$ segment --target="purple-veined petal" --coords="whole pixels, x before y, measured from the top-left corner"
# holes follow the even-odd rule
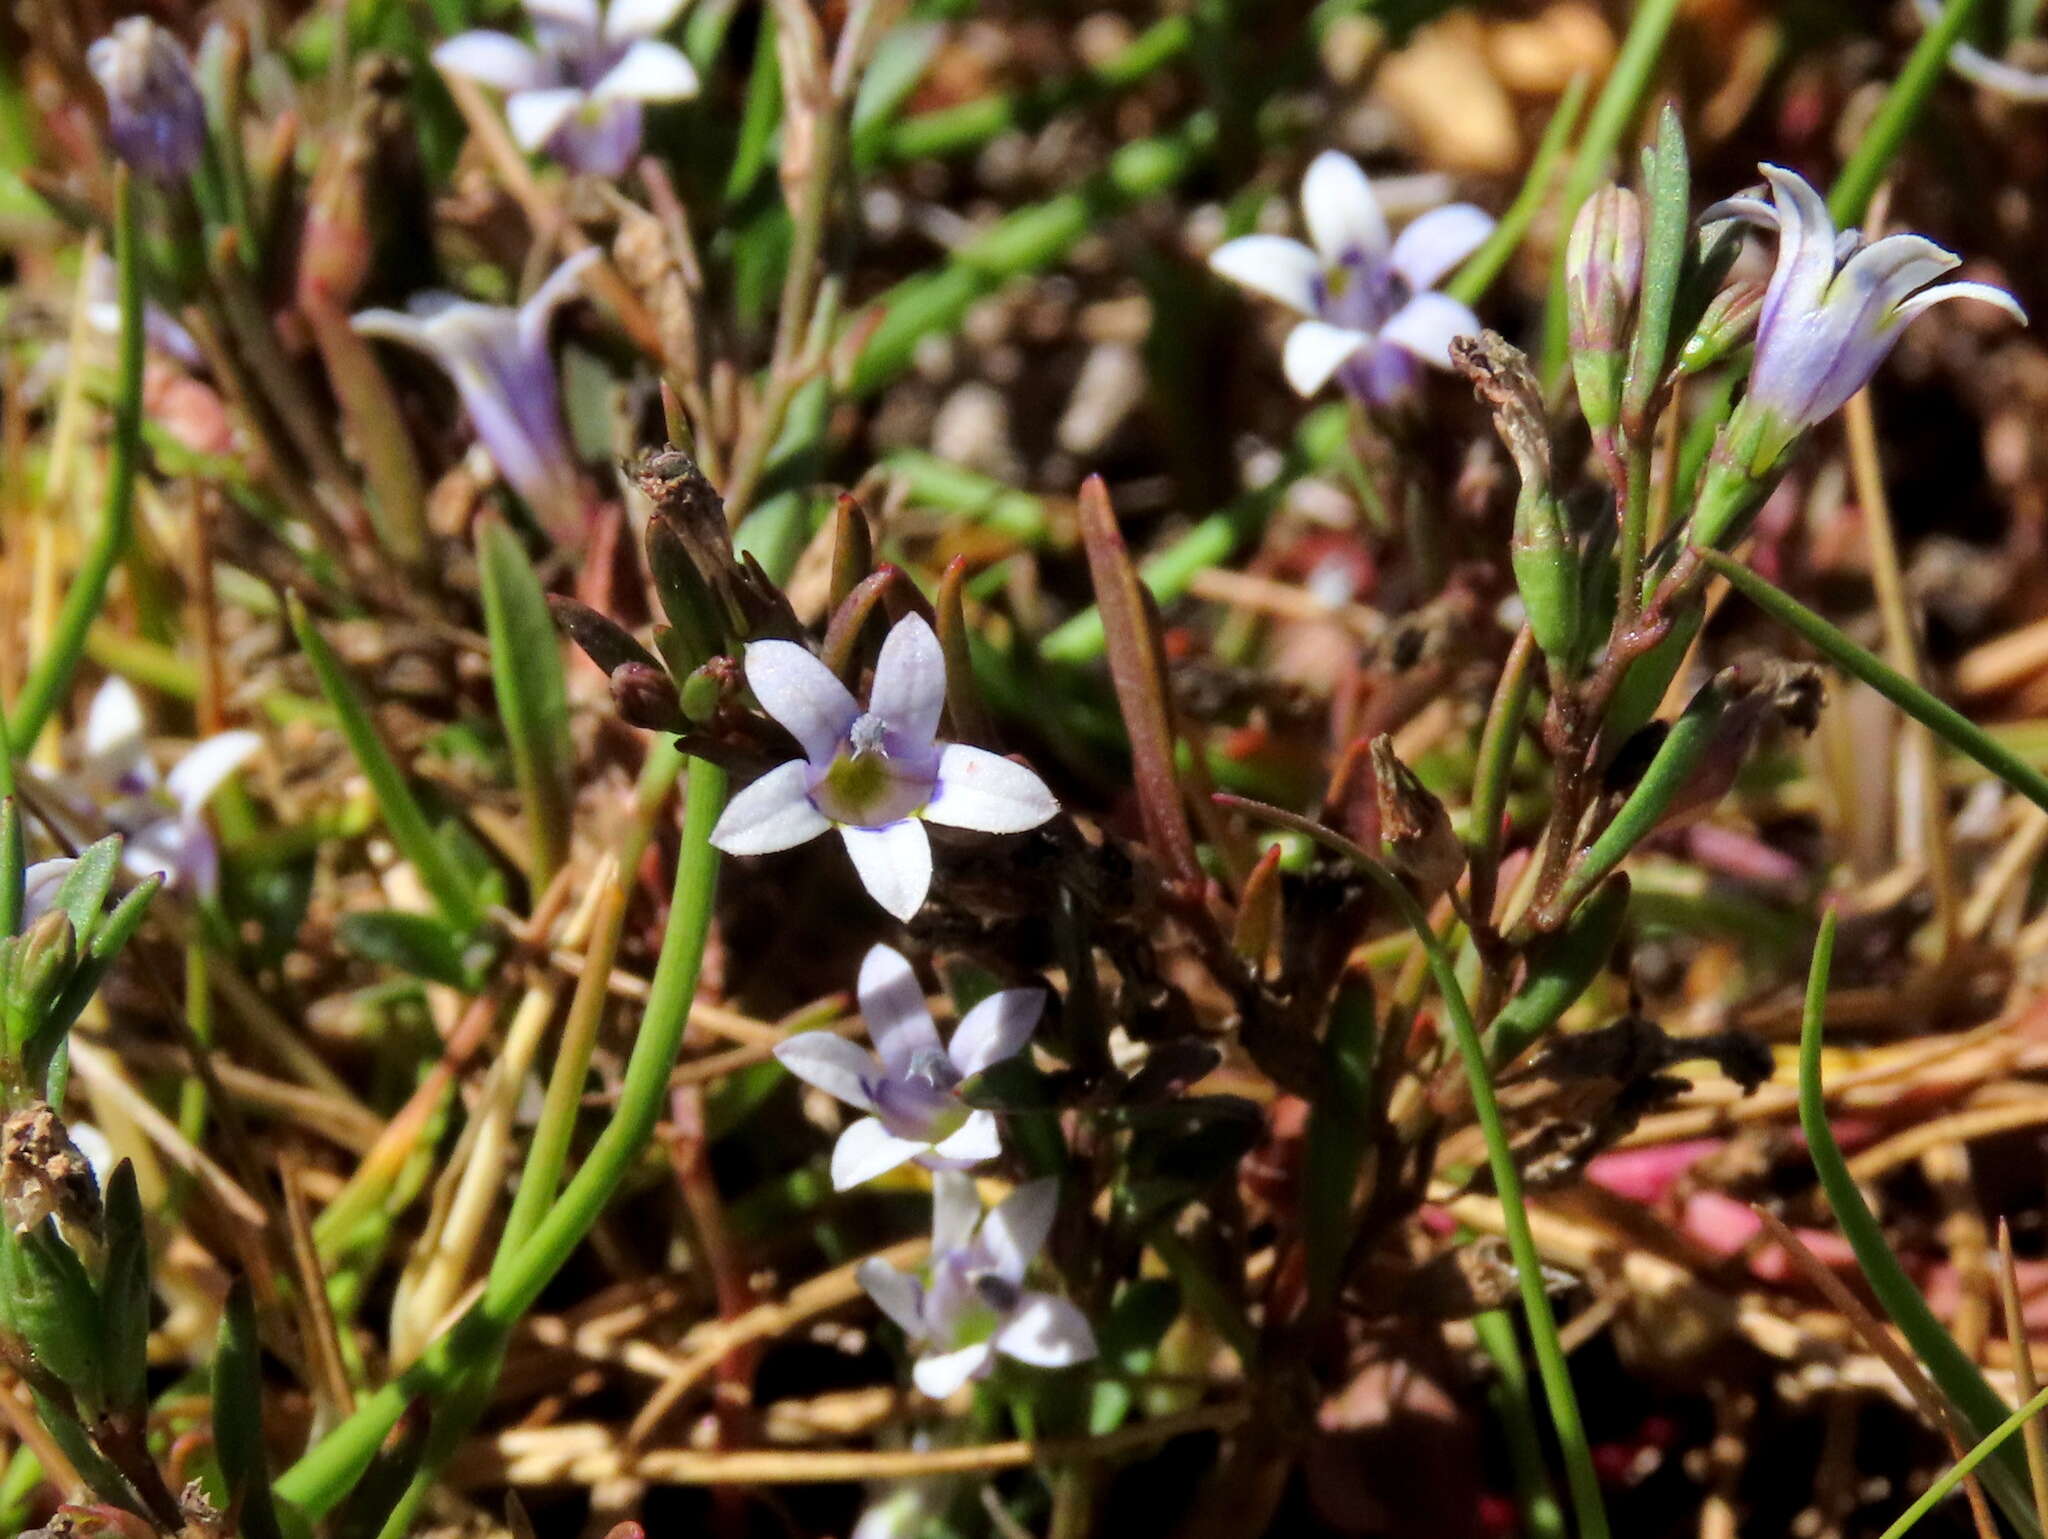
[[[1882,239],[1855,251],[1831,280],[1819,313],[1810,317],[1786,318],[1757,362],[1764,372],[1758,400],[1794,423],[1813,424],[1832,414],[1869,381],[1894,344],[1902,323],[1897,307],[1907,296],[1960,264],[1958,257],[1918,235],[1902,234]]]
[[[921,909],[929,890],[932,868],[929,838],[921,822],[908,818],[873,830],[842,824],[838,830],[865,889],[886,912],[906,923]]]
[[[924,992],[908,960],[892,948],[877,944],[864,956],[857,983],[857,995],[869,1035],[888,1073],[899,1077],[906,1073],[914,1057],[920,1052],[940,1049],[940,1039],[925,1002]]]
[[[809,771],[805,761],[795,759],[773,769],[734,796],[716,823],[709,840],[715,848],[732,855],[757,855],[792,848],[822,834],[832,825],[811,803],[808,793]]]
[[[1365,173],[1352,158],[1334,150],[1325,150],[1316,157],[1305,174],[1301,196],[1303,213],[1313,244],[1326,266],[1333,267],[1361,257],[1382,257],[1388,252],[1389,238],[1386,219]]]
[[[215,735],[200,742],[173,767],[167,778],[167,787],[186,819],[196,816],[235,772],[263,747],[261,736],[249,731],[232,731]]]
[[[24,929],[39,919],[54,906],[59,892],[76,863],[75,858],[61,857],[31,864],[24,873],[22,923]]]
[[[858,1109],[873,1112],[874,1106],[866,1086],[881,1070],[872,1054],[854,1043],[828,1030],[811,1030],[793,1035],[774,1045],[774,1056],[792,1075]]]
[[[521,149],[529,153],[538,152],[564,123],[583,106],[587,98],[583,90],[576,87],[551,87],[516,91],[506,101],[506,116],[513,138]]]
[[[1389,264],[1417,291],[1428,290],[1480,246],[1492,234],[1496,222],[1490,214],[1470,203],[1455,203],[1429,210],[1408,224],[1394,242]]]
[[[1387,323],[1377,338],[1381,344],[1397,346],[1433,365],[1449,367],[1451,342],[1457,337],[1477,334],[1481,326],[1469,307],[1440,293],[1425,292],[1414,295]]]
[[[898,1168],[923,1151],[926,1146],[891,1134],[876,1117],[866,1117],[853,1122],[842,1133],[831,1155],[831,1174],[835,1190],[844,1191]]]
[[[1779,249],[1759,317],[1759,366],[1766,341],[1780,315],[1795,319],[1816,314],[1835,270],[1836,234],[1824,201],[1810,185],[1795,174],[1767,163],[1760,167],[1772,190],[1779,234]]]
[[[926,1336],[922,1312],[923,1290],[918,1280],[877,1257],[870,1257],[862,1262],[856,1272],[857,1281],[875,1304],[913,1341],[920,1341]]]
[[[993,1359],[993,1344],[985,1341],[951,1352],[919,1357],[913,1368],[913,1380],[920,1391],[933,1400],[945,1400],[966,1384],[986,1372]]]
[[[654,36],[667,28],[681,12],[688,0],[610,0],[603,22],[603,35],[606,41],[616,44]]]
[[[1739,195],[1720,200],[1704,209],[1695,222],[1702,227],[1733,219],[1739,219],[1775,231],[1779,228],[1780,223],[1776,209],[1769,203],[1753,195]]]
[[[592,87],[591,96],[599,101],[630,100],[645,102],[664,102],[688,99],[699,94],[699,80],[695,69],[680,51],[667,43],[644,39],[631,44],[624,56]]]
[[[475,30],[459,34],[434,47],[431,57],[438,70],[505,92],[533,89],[542,83],[542,61],[526,43],[502,32]]]
[[[746,648],[745,667],[747,682],[768,714],[798,741],[811,765],[822,770],[834,759],[861,710],[852,695],[826,665],[804,647],[781,639],[754,642]]]
[[[517,309],[517,326],[520,347],[536,353],[544,352],[554,313],[564,304],[580,296],[582,275],[602,258],[600,250],[593,246],[574,253],[561,262]]]
[[[1305,316],[1315,315],[1317,287],[1322,271],[1321,259],[1306,245],[1285,237],[1261,234],[1242,237],[1228,241],[1216,249],[1209,258],[1210,269],[1226,279],[1279,302]]]
[[[934,742],[945,701],[946,675],[944,656],[934,632],[924,618],[911,613],[890,629],[878,656],[869,703],[869,713],[887,725],[890,755],[910,759],[928,752]]]
[[[86,775],[101,791],[115,790],[127,795],[155,784],[157,776],[147,753],[147,723],[139,695],[126,680],[116,675],[109,677],[96,692],[90,704],[83,735]]]
[[[997,1350],[1028,1365],[1049,1368],[1067,1367],[1096,1357],[1096,1342],[1088,1319],[1070,1300],[1044,1293],[1027,1291],[1014,1314],[994,1339]]]
[[[2005,312],[2021,325],[2028,325],[2028,317],[2024,309],[2010,293],[1991,284],[1973,281],[1957,281],[1938,285],[1901,301],[1896,308],[1901,319],[1909,320],[1931,306],[1952,299],[1968,298],[1991,304]]]
[[[924,818],[944,825],[995,833],[1022,832],[1043,824],[1058,811],[1058,804],[1036,772],[988,750],[962,744],[947,744],[940,755],[935,791],[923,810]]]
[[[968,1243],[981,1216],[980,1201],[972,1178],[958,1171],[939,1171],[933,1175],[933,1205],[932,1250],[936,1256],[960,1249]]]
[[[1373,338],[1367,333],[1311,320],[1301,322],[1290,331],[1283,348],[1283,374],[1298,394],[1307,397],[1319,391],[1337,370],[1361,350],[1372,345]]]
[[[1004,989],[988,996],[967,1012],[954,1032],[949,1051],[952,1062],[964,1078],[976,1074],[993,1064],[1015,1056],[1028,1042],[1041,1016],[1046,996],[1043,989]]]
[[[1000,1126],[994,1114],[983,1108],[969,1113],[959,1129],[930,1148],[934,1169],[963,1169],[997,1157],[1001,1154]]]
[[[986,1247],[999,1274],[1012,1283],[1020,1283],[1049,1236],[1058,1205],[1059,1184],[1056,1178],[1044,1178],[1019,1186],[990,1212],[980,1231],[979,1240]]]

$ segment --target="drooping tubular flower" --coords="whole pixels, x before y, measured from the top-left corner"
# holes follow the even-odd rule
[[[601,255],[593,247],[570,256],[517,308],[476,303],[442,291],[415,296],[406,313],[377,308],[355,314],[352,325],[362,334],[402,343],[428,354],[453,382],[482,444],[505,479],[551,528],[561,535],[575,528],[581,506],[578,471],[562,420],[555,367],[549,351],[549,332],[554,313],[579,292],[580,275]]]
[[[1495,221],[1474,205],[1456,202],[1425,212],[1393,239],[1371,183],[1356,162],[1336,151],[1323,151],[1311,164],[1302,184],[1301,209],[1314,247],[1276,235],[1251,235],[1229,241],[1212,253],[1210,264],[1219,274],[1290,307],[1306,318],[1287,336],[1282,370],[1299,395],[1313,395],[1334,376],[1347,392],[1373,405],[1390,405],[1413,390],[1422,363],[1448,368],[1450,341],[1481,329],[1470,308],[1432,288],[1490,235]]]
[[[161,778],[148,753],[146,720],[139,697],[126,681],[114,676],[99,689],[89,707],[77,779],[76,808],[88,825],[94,819],[123,836],[123,865],[137,877],[163,872],[167,885],[201,896],[211,896],[218,886],[219,850],[205,819],[205,809],[229,778],[262,747],[261,738],[249,731],[228,731],[200,741]],[[54,861],[31,870],[31,884],[53,892],[68,867]]]
[[[805,756],[780,765],[735,796],[712,832],[711,844],[730,855],[753,855],[789,849],[836,827],[866,891],[892,915],[907,922],[925,902],[932,873],[931,849],[923,821],[993,833],[1024,832],[1051,819],[1059,806],[1036,773],[986,749],[936,740],[946,689],[945,661],[936,637],[923,618],[912,614],[895,623],[881,649],[866,710],[824,663],[802,646],[783,640],[754,641],[745,651],[746,679],[765,710],[797,740]]]
[[[964,1080],[1023,1051],[1040,1017],[1045,997],[1039,989],[1009,989],[991,994],[962,1016],[949,1047],[941,1043],[914,971],[902,954],[879,944],[866,953],[856,991],[876,1051],[872,1053],[828,1030],[799,1033],[776,1045],[775,1056],[794,1075],[870,1115],[848,1125],[835,1146],[830,1167],[836,1190],[845,1190],[912,1161],[934,1170],[968,1168],[1000,1153],[999,1128],[993,1112],[967,1107],[957,1092]]]
[[[1097,1348],[1089,1322],[1076,1306],[1064,1298],[1022,1287],[1027,1271],[1049,1235],[1058,1200],[1057,1180],[1045,1179],[1019,1187],[983,1218],[971,1178],[957,1173],[935,1175],[932,1256],[922,1279],[872,1257],[857,1270],[860,1285],[921,1351],[912,1373],[917,1387],[932,1399],[942,1399],[992,1369],[996,1352],[1037,1367],[1066,1367],[1095,1357]]]
[[[107,97],[109,138],[116,154],[143,176],[167,185],[183,181],[196,172],[204,150],[207,132],[205,109],[188,54],[172,34],[145,16],[130,16],[87,48],[87,64]]]
[[[514,138],[528,153],[541,149],[572,170],[607,178],[623,175],[640,147],[644,103],[688,99],[699,92],[697,71],[680,51],[656,38],[680,12],[686,0],[613,0],[600,11],[600,0],[525,0],[536,40],[533,47],[507,34],[484,30],[465,32],[437,46],[432,59],[442,71],[508,92],[505,113]]]
[[[1966,297],[1993,304],[2025,325],[2025,312],[2007,292],[1982,282],[1934,282],[1960,264],[1960,258],[1920,235],[1896,234],[1866,243],[1854,229],[1837,233],[1823,197],[1799,175],[1767,163],[1760,167],[1772,193],[1770,203],[1748,196],[1729,199],[1705,211],[1702,221],[1739,216],[1774,229],[1779,237],[1776,261],[1757,320],[1755,357],[1740,417],[1730,430],[1731,442],[1741,445],[1748,471],[1761,476],[1779,461],[1800,434],[1841,408],[1874,375],[1911,319],[1941,301]]]

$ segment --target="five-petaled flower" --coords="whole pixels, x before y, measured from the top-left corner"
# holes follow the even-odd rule
[[[1283,348],[1283,370],[1299,394],[1311,396],[1334,376],[1347,392],[1373,405],[1389,405],[1411,392],[1419,375],[1418,361],[1447,368],[1451,340],[1481,329],[1470,308],[1432,287],[1484,241],[1494,228],[1494,219],[1472,204],[1451,203],[1422,214],[1394,240],[1366,174],[1352,159],[1336,151],[1324,151],[1310,165],[1302,186],[1302,210],[1314,248],[1284,237],[1260,234],[1230,240],[1211,254],[1211,267],[1223,276],[1286,305],[1307,318],[1294,327]]]
[[[196,84],[190,58],[174,36],[147,17],[131,15],[87,48],[87,64],[107,97],[109,138],[117,155],[139,173],[165,185],[184,181],[197,171],[205,146],[207,129],[204,104]]]
[[[961,1018],[949,1047],[942,1044],[915,973],[902,954],[877,944],[864,957],[856,989],[875,1053],[829,1031],[806,1031],[777,1044],[774,1054],[792,1074],[869,1114],[846,1127],[833,1150],[831,1170],[835,1188],[843,1191],[912,1161],[935,1170],[967,1168],[1000,1153],[999,1127],[992,1111],[968,1108],[957,1092],[964,1080],[1023,1051],[1045,1004],[1043,990],[1003,989],[980,1001]]]
[[[764,709],[796,739],[804,755],[772,770],[734,797],[713,831],[711,844],[730,855],[751,855],[789,849],[836,827],[865,888],[888,913],[907,922],[925,902],[932,874],[931,843],[922,821],[987,832],[1014,833],[1037,827],[1057,812],[1057,803],[1036,773],[991,751],[936,739],[946,692],[945,663],[937,638],[924,619],[910,614],[893,626],[881,649],[866,710],[825,664],[802,646],[783,640],[756,641],[746,648],[745,677]]]
[[[1019,1187],[983,1218],[971,1178],[955,1173],[935,1175],[932,1256],[922,1279],[872,1257],[857,1270],[861,1286],[919,1350],[912,1377],[923,1394],[939,1400],[990,1371],[997,1352],[1037,1367],[1066,1367],[1095,1357],[1097,1348],[1087,1317],[1067,1299],[1022,1287],[1028,1268],[1047,1240],[1057,1204],[1057,1181],[1045,1178]]]
[[[479,437],[501,474],[559,537],[575,530],[582,505],[578,470],[562,420],[555,368],[547,346],[554,312],[577,294],[581,273],[600,256],[593,247],[568,257],[518,308],[481,304],[439,291],[415,296],[407,313],[378,308],[357,313],[352,322],[361,334],[403,343],[428,354],[452,380]]]
[[[261,738],[249,731],[228,731],[199,741],[161,778],[148,752],[146,722],[139,697],[127,682],[115,676],[102,685],[89,707],[73,806],[77,833],[89,833],[94,819],[123,837],[123,864],[136,877],[162,872],[168,885],[208,897],[218,886],[219,851],[205,818],[206,807],[231,776],[260,749]],[[30,907],[55,890],[69,864],[49,861],[30,871]]]
[[[1933,281],[1961,264],[1957,256],[1919,235],[1895,234],[1868,243],[1853,229],[1837,235],[1825,201],[1802,177],[1768,163],[1760,167],[1772,194],[1770,204],[1752,195],[1729,199],[1705,211],[1702,221],[1739,216],[1777,230],[1778,254],[1758,318],[1755,356],[1740,420],[1729,428],[1731,440],[1744,446],[1748,470],[1761,476],[1777,463],[1802,432],[1835,412],[1869,381],[1911,319],[1944,299],[1970,298],[1996,305],[2024,324],[2026,314],[2009,294],[1988,283]]]
[[[529,152],[542,149],[573,170],[609,179],[623,174],[640,146],[644,103],[683,100],[697,95],[700,81],[684,54],[656,37],[679,13],[685,0],[613,0],[600,12],[600,0],[525,0],[535,36],[534,47],[497,31],[467,31],[437,46],[432,57],[442,71],[508,92],[506,116],[516,142]]]

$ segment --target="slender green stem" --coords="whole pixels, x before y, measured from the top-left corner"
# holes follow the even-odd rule
[[[1554,174],[1579,120],[1589,88],[1589,77],[1581,72],[1573,76],[1562,93],[1533,154],[1521,188],[1485,242],[1467,260],[1441,291],[1469,305],[1479,300],[1518,249],[1545,203]]]
[[[1618,543],[1619,591],[1616,624],[1617,634],[1633,624],[1641,606],[1642,575],[1650,501],[1651,471],[1651,443],[1631,437],[1625,456],[1625,472]]]
[[[1476,756],[1467,840],[1469,854],[1471,910],[1477,924],[1489,923],[1493,910],[1503,832],[1502,823],[1513,762],[1521,737],[1534,675],[1536,648],[1532,632],[1524,625],[1509,651],[1486,718]]]
[[[1427,957],[1466,1070],[1475,1116],[1482,1134],[1542,1382],[1565,1463],[1580,1539],[1606,1539],[1609,1531],[1600,1488],[1544,1280],[1541,1258],[1529,1221],[1518,1168],[1492,1084],[1485,1049],[1449,956],[1423,911],[1398,877],[1356,843],[1308,818],[1264,804],[1224,794],[1217,801],[1307,835],[1353,861],[1383,891],[1414,932]]]
[[[1975,1362],[1947,1332],[1897,1260],[1875,1215],[1871,1212],[1832,1134],[1821,1076],[1824,1014],[1836,925],[1834,912],[1823,915],[1813,953],[1802,1021],[1799,1062],[1799,1115],[1819,1182],[1875,1298],[1925,1366],[1970,1434],[1982,1439],[2008,1420],[2010,1409],[1986,1380]],[[1985,1484],[2016,1531],[2039,1539],[2028,1472],[2022,1452],[2013,1448],[1985,1472]]]
[[[643,1019],[624,1077],[617,1111],[563,1193],[511,1265],[488,1281],[482,1296],[452,1329],[433,1343],[415,1366],[362,1401],[355,1413],[310,1450],[277,1481],[276,1492],[311,1520],[324,1516],[352,1489],[400,1417],[420,1397],[442,1397],[464,1380],[474,1365],[493,1360],[509,1332],[583,1240],[649,1140],[665,1103],[667,1082],[681,1045],[710,923],[718,860],[708,838],[725,801],[725,771],[701,759],[689,760],[682,844],[666,933]]]
[[[1493,1308],[1473,1317],[1472,1325],[1481,1346],[1493,1364],[1497,1378],[1490,1398],[1503,1428],[1525,1533],[1532,1539],[1567,1539],[1565,1520],[1545,1466],[1541,1439],[1530,1396],[1528,1378],[1513,1323],[1507,1311]]]
[[[1937,1505],[1949,1495],[2012,1436],[2048,1407],[2048,1389],[2043,1389],[1989,1433],[1929,1486],[1927,1490],[1884,1532],[1880,1539],[1901,1539]]]
[[[127,547],[131,532],[142,417],[142,380],[144,352],[141,258],[132,181],[125,167],[116,172],[115,253],[120,314],[120,335],[112,439],[102,521],[64,598],[48,648],[29,672],[7,729],[7,740],[25,752],[32,748],[56,704],[67,691],[85,647],[87,632],[103,608],[107,586]]]
[[[1700,550],[1703,562],[1769,615],[1796,632],[1850,674],[1864,682],[1960,752],[1970,758],[2048,811],[2048,777],[1957,711],[1893,669],[1796,600],[1728,556],[1714,551]]]
[[[1950,51],[1975,14],[1980,0],[1948,0],[1937,23],[1923,34],[1829,193],[1829,210],[1838,228],[1857,224],[1942,77]]]

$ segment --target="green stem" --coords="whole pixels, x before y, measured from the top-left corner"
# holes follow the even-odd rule
[[[2044,1389],[2011,1414],[1933,1483],[1882,1535],[1880,1539],[1901,1539],[2015,1433],[2021,1431],[2031,1419],[2048,1407],[2048,1389]]]
[[[1510,260],[1543,207],[1555,170],[1577,125],[1589,88],[1589,76],[1578,72],[1568,82],[1537,145],[1519,192],[1486,240],[1443,287],[1442,292],[1469,305],[1481,297]]]
[[[1859,222],[1906,138],[1915,125],[1942,76],[1950,50],[1959,39],[1975,13],[1980,0],[1949,0],[1938,22],[1923,34],[1870,124],[1838,176],[1829,196],[1829,211],[1839,229]]]
[[[478,1302],[405,1373],[363,1400],[356,1411],[279,1478],[275,1491],[311,1520],[324,1516],[352,1489],[400,1417],[420,1396],[444,1397],[479,1363],[493,1362],[509,1332],[580,1244],[647,1144],[665,1104],[667,1081],[681,1046],[710,924],[718,860],[708,838],[725,801],[726,772],[704,760],[689,761],[682,843],[666,934],[639,1032],[626,1071],[617,1111],[554,1206],[505,1272],[493,1275]]]
[[[107,586],[128,545],[131,532],[142,417],[142,379],[144,356],[142,277],[133,186],[124,167],[116,174],[115,255],[121,321],[113,432],[102,522],[60,609],[48,649],[30,671],[6,731],[7,740],[25,752],[33,747],[57,702],[67,692],[85,646],[87,632],[104,607]]]
[[[1599,1483],[1544,1280],[1542,1262],[1528,1218],[1519,1171],[1492,1084],[1485,1049],[1448,953],[1402,881],[1359,845],[1306,817],[1226,794],[1217,801],[1304,834],[1352,860],[1381,889],[1414,932],[1428,959],[1468,1078],[1475,1117],[1482,1134],[1541,1378],[1564,1460],[1580,1539],[1607,1539],[1609,1532]]]
[[[1507,657],[1484,723],[1475,763],[1467,838],[1469,852],[1471,907],[1475,921],[1483,925],[1490,921],[1494,906],[1504,811],[1513,762],[1520,742],[1534,675],[1535,641],[1526,625],[1519,633]]]
[[[1490,1399],[1502,1425],[1525,1532],[1532,1539],[1567,1539],[1565,1521],[1545,1465],[1541,1439],[1530,1398],[1528,1379],[1512,1320],[1504,1309],[1492,1309],[1473,1317],[1472,1325],[1481,1346],[1494,1366],[1497,1377]]]

